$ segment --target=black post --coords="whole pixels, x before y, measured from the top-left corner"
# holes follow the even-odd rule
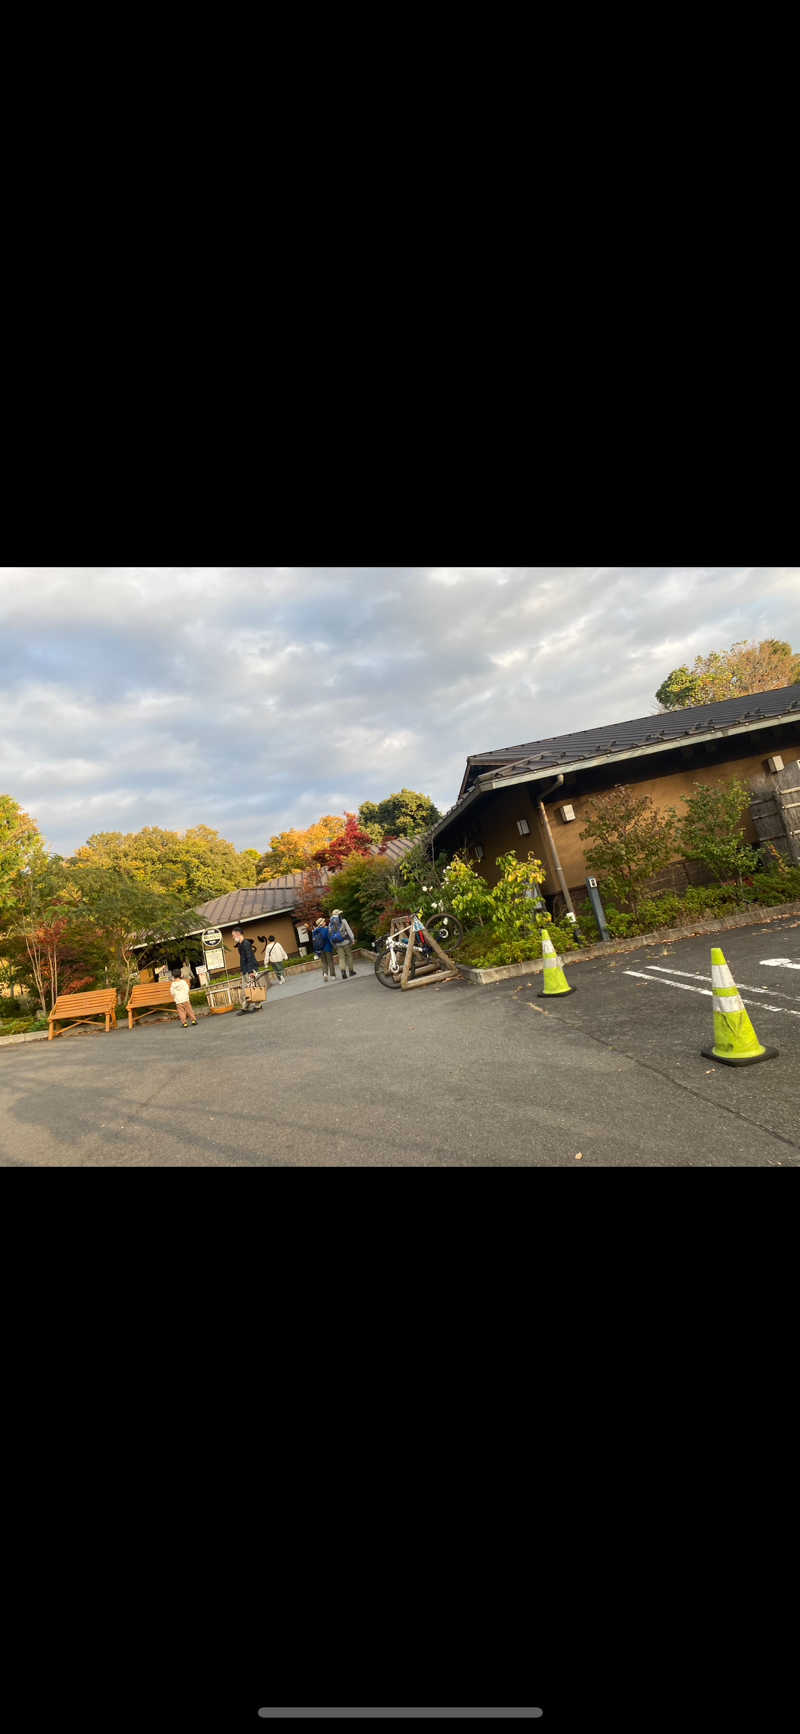
[[[600,896],[597,887],[597,880],[593,877],[588,877],[585,883],[595,919],[603,941],[608,943],[612,937],[607,926],[605,914]]]

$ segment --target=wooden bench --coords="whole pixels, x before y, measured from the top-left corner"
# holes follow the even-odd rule
[[[79,1024],[91,1024],[96,1027],[95,1019],[99,1014],[105,1018],[105,1032],[109,1033],[110,1028],[116,1029],[116,1006],[117,996],[115,987],[73,994],[59,995],[49,1017],[48,1041],[65,1032],[54,1027],[59,1023],[66,1023],[75,1028]]]
[[[131,1030],[137,1020],[141,1022],[144,1017],[160,1015],[167,1008],[177,1012],[176,1003],[171,994],[169,982],[148,982],[135,985],[132,989],[130,998],[127,1004],[128,1025]],[[152,1008],[148,1011],[141,1008]]]

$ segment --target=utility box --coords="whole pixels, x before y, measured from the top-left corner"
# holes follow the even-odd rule
[[[766,761],[767,770],[773,773],[778,773],[784,769],[784,762],[782,756],[778,754],[768,758]]]
[[[574,806],[567,804],[560,807],[560,816],[564,822],[569,822],[575,819]]]

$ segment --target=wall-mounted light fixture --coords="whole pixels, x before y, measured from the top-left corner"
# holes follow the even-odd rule
[[[484,856],[484,849],[482,844],[476,843],[474,846],[474,854],[476,859],[481,860]]]
[[[775,773],[781,771],[784,767],[784,762],[782,756],[778,754],[766,759],[766,766],[769,771]]]
[[[530,828],[526,819],[522,818],[517,821],[517,830],[520,835],[526,835],[530,834]]]
[[[574,806],[567,804],[560,807],[560,816],[564,822],[569,822],[575,819]]]

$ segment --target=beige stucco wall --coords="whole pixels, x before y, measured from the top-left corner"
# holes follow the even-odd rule
[[[513,849],[521,860],[531,851],[548,868],[544,888],[549,895],[559,889],[531,795],[537,785],[521,783],[491,793],[464,814],[461,829],[483,845],[484,858],[474,864],[490,884],[497,881],[496,856]],[[632,781],[631,772],[636,767],[636,795],[648,795],[659,811],[671,806],[681,814],[696,782],[715,784],[737,778],[751,784],[766,775],[764,751],[720,764],[699,762],[669,775],[640,779],[642,760],[622,762],[616,767],[608,766],[608,789],[618,782]],[[588,872],[584,853],[590,842],[581,838],[589,810],[601,791],[580,795],[566,787],[547,799],[547,812],[566,881],[571,890],[583,889]],[[769,750],[780,751],[786,765],[800,761],[800,742],[794,741]],[[456,826],[444,842],[448,850],[462,846]],[[562,821],[559,807],[571,803],[575,812],[575,821]],[[525,818],[530,826],[530,836],[519,836],[516,820]],[[748,813],[744,832],[750,841],[756,842],[756,834]]]
[[[262,964],[264,948],[259,942],[259,936],[272,934],[277,941],[282,944],[288,955],[292,955],[297,949],[297,942],[291,918],[286,914],[259,916],[241,923],[241,930],[244,936],[252,940],[258,963]],[[227,929],[223,934],[223,948],[228,969],[235,972],[239,969],[239,955],[231,936],[231,930]]]

